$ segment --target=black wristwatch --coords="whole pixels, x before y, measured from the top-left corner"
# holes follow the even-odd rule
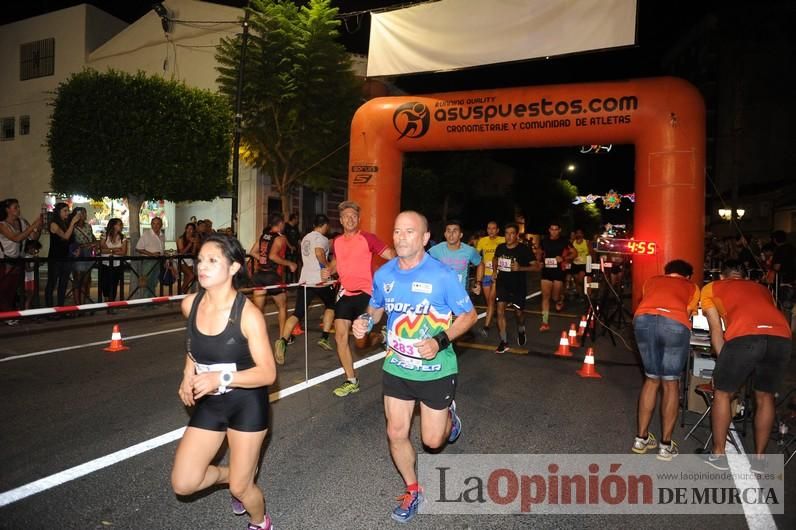
[[[451,343],[449,338],[446,333],[443,331],[432,337],[438,344],[439,351],[446,349]]]

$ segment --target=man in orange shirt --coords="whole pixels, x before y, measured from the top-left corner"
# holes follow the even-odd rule
[[[632,447],[633,452],[641,454],[658,447],[658,442],[648,430],[655,407],[659,388],[663,382],[663,397],[661,403],[661,443],[657,458],[664,461],[669,461],[680,453],[677,444],[671,439],[678,411],[679,381],[689,354],[690,340],[690,316],[696,310],[699,299],[699,289],[690,279],[694,267],[682,260],[672,260],[664,266],[664,275],[650,277],[644,284],[642,299],[636,311],[633,323],[636,339],[644,367],[646,377],[639,397],[638,410],[638,432]]]
[[[321,277],[325,282],[336,272],[339,276],[340,288],[335,308],[335,336],[338,356],[345,373],[346,380],[332,392],[337,396],[342,397],[359,391],[359,383],[354,370],[352,354],[349,343],[349,333],[353,321],[366,311],[373,291],[373,278],[372,259],[375,254],[386,260],[395,258],[395,252],[373,234],[360,230],[360,206],[352,201],[345,201],[339,204],[340,220],[345,232],[333,240],[332,244],[334,257],[328,268],[321,269]]]
[[[721,470],[729,469],[725,451],[726,438],[731,420],[730,403],[732,394],[737,391],[753,372],[756,408],[754,422],[756,458],[751,461],[753,473],[764,471],[765,464],[764,455],[775,417],[774,395],[781,385],[791,354],[791,330],[782,313],[778,311],[770,292],[762,285],[747,279],[744,265],[736,260],[727,260],[722,268],[720,280],[709,283],[701,291],[701,305],[709,324],[712,345],[718,356],[713,375],[715,391],[711,417],[713,437],[712,453],[705,456],[708,465]],[[727,328],[722,331],[721,318]]]

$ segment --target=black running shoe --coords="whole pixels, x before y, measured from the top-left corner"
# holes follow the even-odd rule
[[[509,349],[508,343],[505,341],[501,341],[497,347],[495,351],[496,354],[501,354],[507,352]]]

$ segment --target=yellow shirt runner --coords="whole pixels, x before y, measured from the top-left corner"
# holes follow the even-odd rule
[[[502,236],[497,236],[491,239],[488,235],[479,239],[476,246],[477,251],[482,254],[484,266],[484,276],[493,276],[493,258],[498,245],[505,243],[505,238]]]

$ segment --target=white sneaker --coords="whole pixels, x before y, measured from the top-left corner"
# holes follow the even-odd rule
[[[670,461],[679,454],[679,448],[675,441],[671,441],[670,445],[661,445],[657,457],[658,460],[665,461]]]
[[[645,454],[649,450],[654,449],[658,447],[657,441],[655,437],[652,433],[648,433],[648,437],[646,439],[637,437],[635,437],[633,445],[631,449],[634,453],[641,454]]]

